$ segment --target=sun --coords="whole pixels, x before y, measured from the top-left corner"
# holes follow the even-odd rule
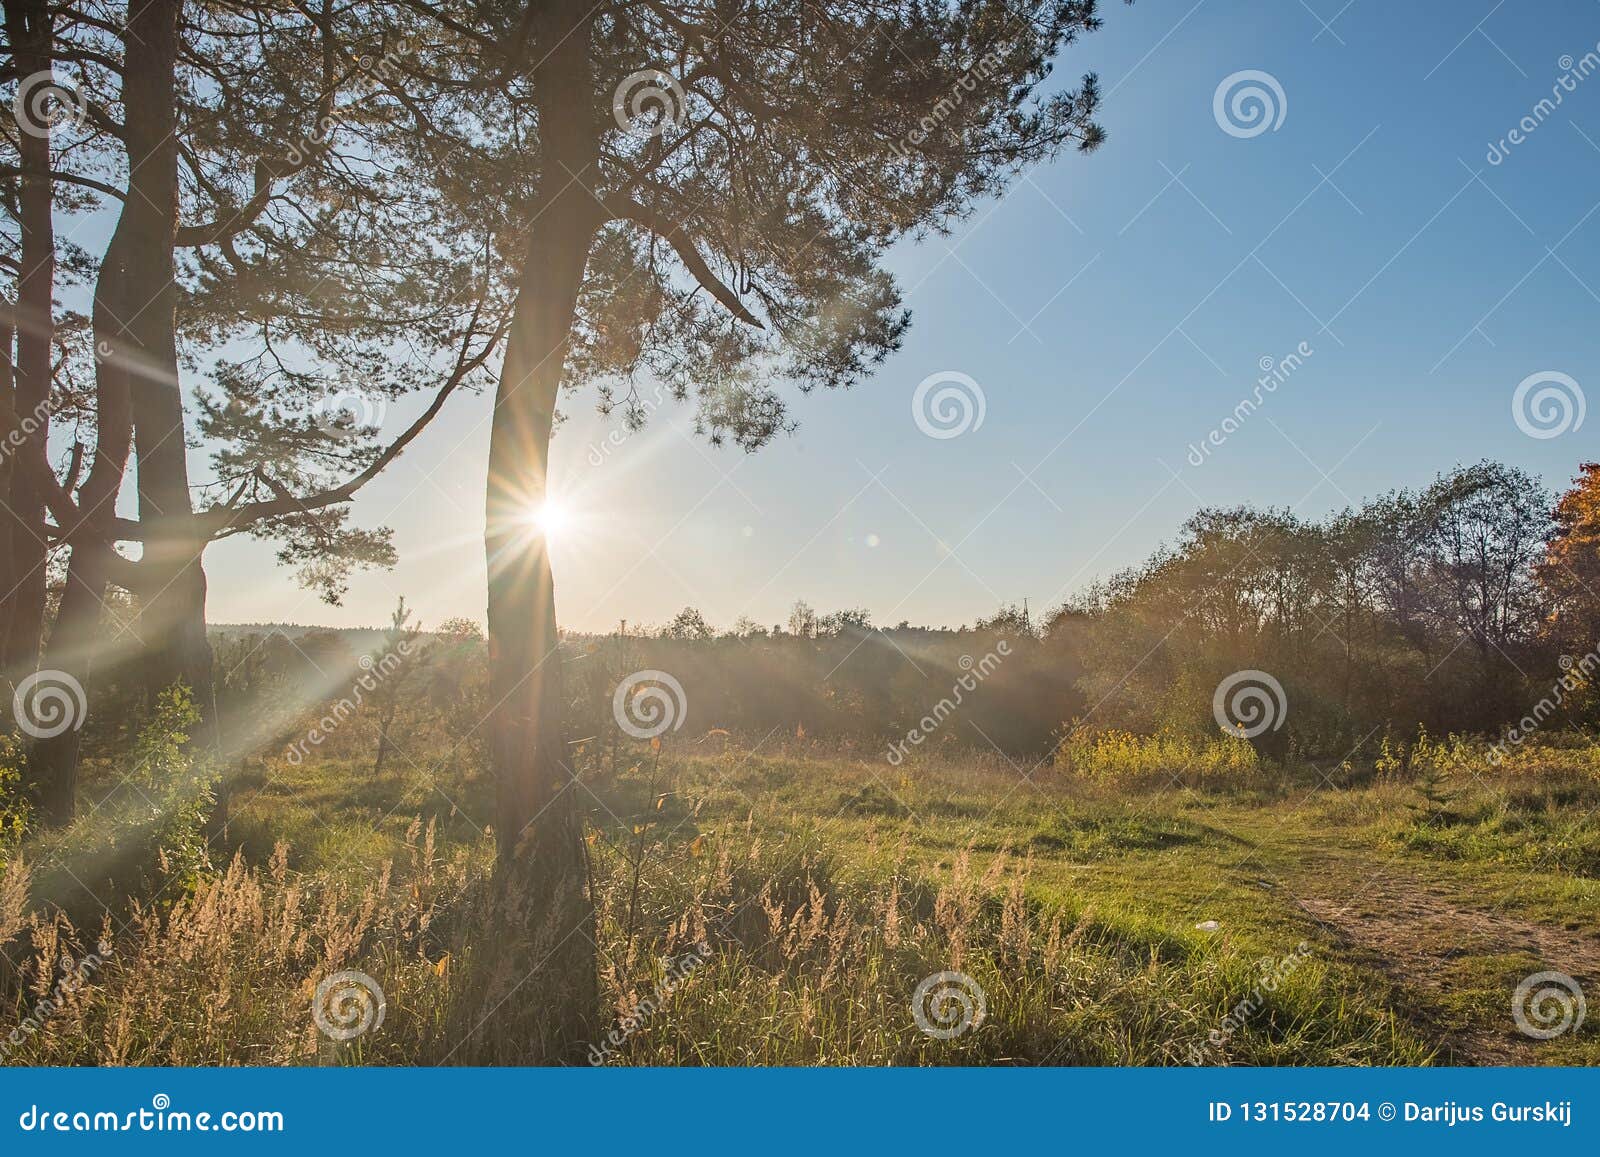
[[[572,511],[556,497],[547,497],[543,502],[535,506],[529,512],[528,521],[547,538],[556,538],[572,525]]]

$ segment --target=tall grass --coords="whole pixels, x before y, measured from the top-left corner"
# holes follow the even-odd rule
[[[594,865],[604,1016],[596,1028],[596,1055],[613,1064],[1178,1064],[1203,1055],[1208,1063],[1407,1063],[1427,1060],[1428,1050],[1381,1011],[1352,1003],[1333,971],[1310,961],[1218,1046],[1217,1027],[1260,981],[1261,963],[1224,939],[1154,930],[1101,918],[1088,906],[1042,900],[1032,886],[1032,861],[1000,853],[980,869],[965,850],[934,878],[920,875],[893,848],[880,875],[849,878],[810,834],[774,838],[747,832],[645,850],[644,873],[635,850],[596,841]],[[510,915],[526,903],[493,882],[472,850],[441,858],[428,830],[412,827],[406,862],[367,881],[295,875],[283,850],[258,869],[238,859],[165,909],[135,905],[125,926],[101,929],[106,961],[83,987],[53,1008],[10,1056],[14,1064],[534,1063],[575,1057],[573,1043],[540,1040],[544,1003],[565,999],[556,977],[539,968],[559,930],[531,928]],[[11,981],[11,1010],[20,1021],[31,1015],[62,957],[84,952],[87,938],[61,917],[20,913],[22,886],[13,867],[0,906],[6,953],[27,946],[30,959]],[[314,1026],[312,1003],[318,980],[346,967],[370,973],[387,997],[382,1026],[344,1044],[329,1040]],[[932,1039],[917,1027],[910,1003],[922,979],[951,969],[968,974],[986,994],[987,1018],[953,1040]]]
[[[1491,744],[1482,738],[1451,735],[1436,740],[1421,732],[1411,744],[1385,744],[1376,766],[1377,774],[1408,785],[1419,798],[1409,805],[1409,816],[1391,828],[1390,837],[1405,849],[1445,859],[1504,864],[1522,868],[1566,873],[1591,879],[1600,877],[1600,834],[1587,820],[1600,806],[1600,750],[1584,735],[1553,732],[1520,744]]]

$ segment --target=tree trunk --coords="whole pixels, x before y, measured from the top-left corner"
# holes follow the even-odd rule
[[[19,197],[20,267],[17,282],[17,352],[14,367],[16,418],[26,425],[23,444],[16,451],[2,532],[9,536],[13,579],[3,604],[4,666],[14,679],[37,668],[43,637],[47,584],[44,487],[37,472],[47,468],[48,408],[52,382],[53,304],[55,264],[49,126],[42,117],[19,117],[18,147],[22,172]],[[50,70],[54,24],[43,0],[5,0],[5,17],[16,70],[22,78]],[[32,132],[19,128],[24,119]]]
[[[177,153],[174,132],[177,23],[182,0],[153,0],[136,7],[126,33],[128,67],[125,82],[128,152],[135,162],[123,215],[129,222],[127,258],[120,294],[131,312],[122,315],[131,355],[130,397],[134,426],[140,520],[145,531],[138,635],[146,648],[147,676],[153,692],[180,681],[191,688],[206,719],[213,719],[212,658],[205,632],[206,580],[201,566],[202,542],[193,515],[187,467],[184,410],[176,356],[174,250],[177,221]]]
[[[21,435],[20,417],[15,408],[14,350],[15,334],[13,303],[0,298],[0,510],[9,511],[11,507],[11,482],[14,471],[16,441]],[[11,620],[10,611],[12,595],[19,577],[15,569],[12,543],[9,531],[9,514],[0,515],[0,680],[7,671],[7,625]]]
[[[529,923],[550,939],[542,971],[559,991],[538,997],[547,1021],[542,1059],[563,1059],[587,1040],[598,1012],[591,899],[587,896],[582,823],[561,733],[560,660],[552,575],[546,541],[531,517],[545,498],[550,436],[569,334],[590,246],[602,218],[581,179],[597,158],[598,143],[588,103],[592,92],[588,6],[563,0],[541,11],[534,49],[543,171],[497,395],[491,435],[486,496],[487,616],[490,674],[489,750],[497,797],[495,824],[504,877],[522,883],[543,912]]]
[[[126,33],[130,69],[124,93],[131,166],[128,195],[102,261],[95,288],[92,318],[95,352],[97,435],[94,462],[78,494],[81,521],[69,530],[71,549],[66,585],[47,654],[48,665],[67,674],[88,690],[96,662],[118,663],[127,656],[104,654],[99,629],[112,563],[112,522],[133,439],[131,394],[135,378],[149,378],[157,361],[149,355],[147,342],[160,342],[164,317],[166,349],[173,351],[170,374],[176,376],[170,301],[164,315],[158,303],[147,310],[149,280],[139,263],[152,260],[152,246],[139,240],[152,232],[166,236],[167,272],[171,271],[171,225],[163,232],[160,195],[164,189],[174,190],[175,154],[164,158],[155,144],[172,121],[172,45],[164,84],[158,66],[134,67],[152,56],[148,41],[160,42],[166,28],[175,42],[176,2],[159,0],[138,10]],[[66,824],[74,818],[81,731],[70,727],[60,734],[36,742],[29,764],[41,786],[41,813],[47,823]],[[157,169],[164,163],[170,167],[167,179]]]
[[[381,713],[378,725],[378,744],[372,773],[373,779],[381,776],[387,757],[390,745],[389,736],[389,729],[393,721],[392,717]]]
[[[74,547],[58,614],[46,653],[46,667],[63,672],[87,689],[107,582],[104,553],[107,548],[85,543]],[[36,741],[30,756],[30,769],[40,785],[40,814],[45,825],[64,826],[74,819],[81,746],[81,719],[77,725]]]
[[[126,374],[121,370],[122,359],[114,354],[96,357],[97,434],[94,461],[77,495],[82,517],[69,531],[70,551],[66,581],[44,659],[47,668],[64,672],[92,695],[91,675],[102,649],[99,630],[113,552],[111,540],[116,501],[128,459],[131,437]],[[30,769],[41,786],[41,814],[46,824],[65,825],[74,818],[81,731],[75,726],[37,741],[30,755]],[[114,293],[119,278],[120,226],[108,247],[97,282],[92,319],[96,350],[116,351],[115,325],[106,295]]]

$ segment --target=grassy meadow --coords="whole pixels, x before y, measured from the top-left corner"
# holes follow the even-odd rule
[[[587,1058],[608,1065],[1014,1064],[1103,1065],[1595,1064],[1600,1044],[1592,1024],[1544,1041],[1517,1032],[1510,1004],[1518,980],[1545,968],[1599,980],[1600,836],[1586,818],[1600,802],[1600,748],[1571,738],[1523,747],[1495,768],[1470,740],[1387,742],[1369,762],[1267,764],[1243,740],[1081,734],[1034,763],[946,743],[891,767],[878,751],[778,734],[744,738],[716,730],[655,743],[596,740],[574,744],[596,925],[603,1021]],[[373,731],[358,719],[307,758],[251,757],[228,785],[227,815],[179,801],[211,793],[180,746],[140,740],[162,772],[129,779],[125,761],[100,758],[89,771],[87,817],[12,856],[0,887],[0,940],[15,1019],[51,1001],[49,1015],[5,1056],[11,1064],[511,1064],[544,1061],[536,1015],[559,929],[505,935],[526,905],[495,872],[485,778],[424,735],[372,774]],[[319,1032],[310,1013],[319,978],[344,968],[368,973],[384,992],[382,1024],[346,1042]],[[984,1012],[971,1029],[947,1038],[920,1031],[911,1003],[920,981],[947,970],[963,973],[980,988]]]

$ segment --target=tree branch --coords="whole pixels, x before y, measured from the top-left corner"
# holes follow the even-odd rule
[[[310,160],[309,154],[299,167],[285,161],[274,163],[258,159],[254,169],[254,186],[251,198],[240,208],[203,224],[180,226],[177,230],[174,244],[178,247],[197,247],[213,244],[242,232],[255,222],[272,198],[276,179],[281,176],[291,176],[300,171]]]
[[[509,318],[503,316],[498,326],[476,354],[469,356],[465,344],[449,375],[425,411],[363,470],[338,486],[304,497],[295,496],[274,480],[262,474],[261,479],[275,494],[276,498],[235,506],[229,503],[213,507],[195,516],[202,536],[208,540],[214,540],[260,520],[306,512],[350,500],[360,488],[376,476],[408,446],[434,418],[447,399],[472,371],[480,367],[499,344],[509,324]]]
[[[602,199],[603,206],[613,219],[630,221],[651,231],[668,242],[696,281],[740,320],[758,329],[765,329],[765,325],[748,310],[734,291],[716,277],[695,247],[693,240],[681,225],[626,197],[613,194]]]
[[[276,181],[292,177],[304,170],[326,149],[326,141],[317,139],[314,134],[332,121],[338,85],[357,70],[353,64],[345,74],[335,77],[329,46],[331,32],[325,22],[305,13],[322,35],[324,51],[323,90],[316,104],[314,124],[317,128],[304,139],[304,148],[291,151],[290,155],[279,158],[259,158],[254,165],[252,195],[243,206],[204,224],[181,226],[176,230],[176,247],[199,247],[217,243],[234,236],[252,226],[273,198]],[[300,160],[292,159],[298,151]]]
[[[113,186],[89,177],[53,168],[49,174],[52,181],[76,185],[107,195],[119,201],[125,200],[127,194]],[[19,167],[8,165],[0,165],[0,177],[9,177],[20,176],[22,171]]]

